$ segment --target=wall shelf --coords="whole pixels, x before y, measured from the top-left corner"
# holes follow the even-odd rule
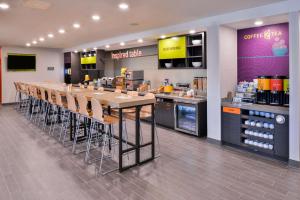
[[[186,37],[186,54],[185,58],[171,59],[159,59],[159,64],[158,69],[206,69],[206,32],[199,32],[199,33],[187,35],[182,35],[177,37]],[[192,62],[201,62],[201,66],[199,67],[193,67]],[[194,46],[192,42],[194,40],[201,40],[201,44],[195,45]],[[171,67],[166,67],[165,63],[171,63]]]

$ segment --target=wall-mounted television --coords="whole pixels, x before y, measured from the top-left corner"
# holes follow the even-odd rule
[[[10,53],[8,54],[7,63],[7,67],[8,71],[35,71],[36,69],[36,55],[34,54],[22,54]]]

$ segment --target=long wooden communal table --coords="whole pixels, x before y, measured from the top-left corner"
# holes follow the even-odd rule
[[[119,133],[118,137],[119,141],[119,171],[122,172],[132,167],[146,163],[155,159],[155,149],[154,116],[154,105],[156,101],[155,98],[151,98],[143,96],[130,96],[122,93],[122,94],[112,92],[91,90],[80,88],[68,87],[61,84],[47,83],[41,82],[43,83],[34,82],[36,83],[26,83],[26,84],[53,90],[59,91],[63,95],[70,93],[76,97],[77,94],[81,94],[85,96],[90,100],[92,98],[98,99],[100,103],[108,106],[111,108],[118,109],[119,125]],[[140,113],[142,106],[151,106],[151,136],[151,141],[144,144],[140,144]],[[127,109],[130,108],[135,108],[135,118],[136,116],[135,125],[135,142],[133,143],[121,138],[123,138],[123,109]],[[125,166],[123,166],[123,156],[128,153],[135,151],[135,160],[133,164]],[[147,146],[151,146],[151,156],[145,160],[141,160],[141,149]],[[131,147],[123,150],[123,142],[127,142]]]

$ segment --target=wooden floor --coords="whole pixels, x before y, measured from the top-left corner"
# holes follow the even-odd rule
[[[105,176],[95,177],[95,165],[86,166],[81,157],[70,154],[70,149],[62,147],[57,141],[45,134],[27,121],[22,115],[14,110],[12,106],[1,106],[0,111],[0,200],[90,200],[94,199],[113,200],[142,199],[165,200],[190,200],[194,199],[213,200],[257,200],[264,199],[275,200],[300,199],[300,170],[288,167],[284,164],[274,161],[265,159],[245,153],[207,143],[206,141],[164,129],[158,129],[161,147],[161,157],[153,162],[120,174],[115,172]]]

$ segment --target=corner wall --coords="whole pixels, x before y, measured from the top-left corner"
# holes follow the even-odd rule
[[[3,46],[2,49],[2,103],[11,103],[15,101],[15,90],[13,82],[16,81],[20,81],[37,82],[44,81],[63,82],[64,69],[63,54],[61,49],[39,48],[25,48],[19,47]],[[9,53],[36,54],[36,71],[32,72],[11,72],[7,71],[7,54]],[[55,68],[54,71],[48,71],[47,67],[52,66]]]
[[[229,91],[233,91],[237,81],[237,31],[233,29],[224,26],[214,25],[209,27],[208,26],[207,37],[207,54],[208,58],[207,65],[208,66],[207,73],[208,80],[207,105],[207,112],[208,130],[207,137],[210,139],[221,141],[221,102],[222,98],[226,97]]]

